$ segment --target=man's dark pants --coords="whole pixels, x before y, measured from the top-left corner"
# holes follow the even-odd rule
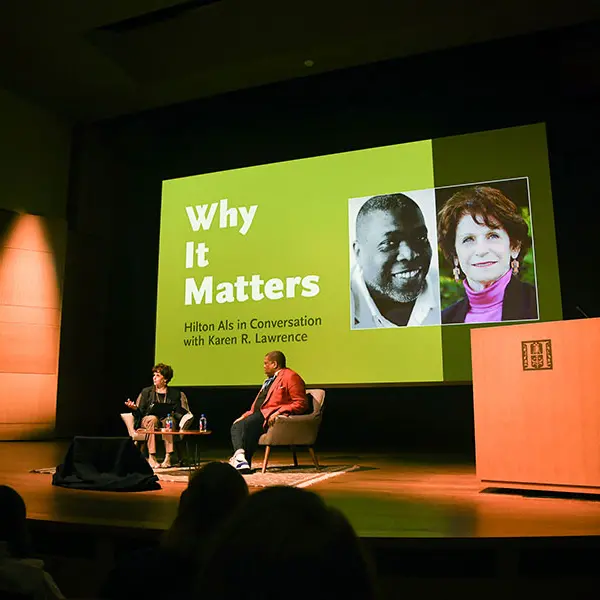
[[[260,411],[256,411],[247,417],[233,424],[231,428],[231,439],[234,452],[239,449],[243,449],[248,463],[251,464],[252,457],[258,447],[258,441],[264,430],[263,428],[264,418]]]

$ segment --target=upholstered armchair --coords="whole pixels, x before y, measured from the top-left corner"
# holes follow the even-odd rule
[[[179,430],[184,431],[191,429],[193,422],[194,416],[191,412],[184,414],[179,423]],[[180,439],[183,440],[185,436],[180,436]]]
[[[259,438],[259,446],[265,446],[265,452],[262,469],[262,474],[266,471],[272,446],[290,446],[293,453],[294,466],[298,466],[296,447],[301,446],[307,446],[316,468],[319,468],[318,459],[314,450],[314,446],[322,420],[324,405],[325,391],[321,389],[311,389],[306,392],[312,396],[313,401],[312,412],[308,414],[283,416],[278,417],[273,425]]]
[[[137,447],[142,450],[147,440],[146,434],[140,433],[137,432],[134,425],[134,414],[130,412],[120,414],[121,418],[125,424],[127,429],[128,434],[132,439]]]

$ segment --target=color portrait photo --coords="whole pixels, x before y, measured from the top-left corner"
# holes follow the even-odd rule
[[[481,323],[534,320],[538,318],[538,307],[528,178],[513,179],[439,188],[435,189],[437,209],[442,324]]]

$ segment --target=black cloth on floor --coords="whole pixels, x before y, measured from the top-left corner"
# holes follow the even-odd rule
[[[58,465],[52,480],[53,485],[78,489],[105,491],[139,491],[160,489],[158,478],[130,437],[90,437],[78,436],[73,439],[62,464]]]

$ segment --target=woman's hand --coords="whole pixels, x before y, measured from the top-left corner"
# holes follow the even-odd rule
[[[137,405],[129,399],[124,403],[127,408],[134,410],[137,408]]]

